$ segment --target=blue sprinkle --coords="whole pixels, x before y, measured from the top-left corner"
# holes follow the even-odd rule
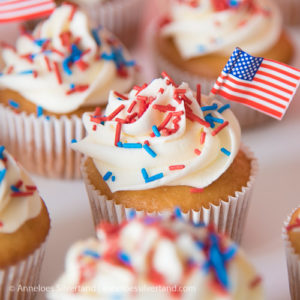
[[[50,120],[50,116],[47,116],[45,117],[48,122]]]
[[[0,72],[0,76],[3,76],[3,74],[4,73]]]
[[[197,247],[199,248],[197,249],[203,249],[204,247],[204,243],[203,242],[198,240],[198,241],[195,242]]]
[[[124,252],[119,252],[118,257],[124,264],[129,265],[131,264],[131,261],[129,255],[128,255]]]
[[[112,54],[102,53],[101,58],[105,60],[113,60],[113,58],[114,58]]]
[[[3,153],[5,149],[5,146],[1,145],[0,148],[0,159],[4,159]]]
[[[78,45],[72,44],[71,49],[71,54],[72,52],[71,56],[72,62],[75,62],[79,60],[80,59],[83,52],[76,46]]]
[[[73,82],[72,84],[71,82],[70,87],[71,90],[75,88],[75,84]]]
[[[217,110],[219,111],[217,112],[222,113],[226,110],[230,108],[230,104],[226,104]]]
[[[204,45],[198,45],[197,48],[198,52],[202,53],[205,52],[205,48],[206,49]]]
[[[13,185],[10,186],[12,187],[10,187],[13,192],[19,192],[19,189]]]
[[[221,148],[221,153],[222,151],[225,155],[230,156],[231,152],[224,148]]]
[[[126,61],[125,64],[127,67],[132,67],[136,65],[136,62],[133,60],[129,61]]]
[[[96,259],[99,259],[101,257],[100,254],[95,251],[88,249],[84,251],[83,254],[83,255],[90,256]]]
[[[103,121],[99,124],[104,125],[106,123]]]
[[[223,252],[223,258],[225,261],[225,262],[230,260],[234,257],[237,252],[237,247],[238,246],[234,245],[228,249],[224,254]]]
[[[134,218],[136,217],[136,213],[134,209],[133,211],[132,208],[129,212],[129,216],[128,214],[129,220],[135,219]]]
[[[204,222],[197,222],[199,223],[194,223],[193,225],[198,228],[201,228],[206,226]]]
[[[22,75],[33,74],[33,70],[25,70],[20,72],[17,74]]]
[[[117,144],[118,147],[123,147],[123,143],[119,141]]]
[[[98,34],[98,29],[92,29],[92,30],[91,32],[93,37],[95,41],[98,46],[101,46],[101,41]]]
[[[179,207],[175,207],[174,212],[174,216],[178,219],[182,219],[183,218],[182,215],[181,211]]]
[[[0,184],[2,182],[5,176],[7,170],[5,169],[4,169],[0,171]]]
[[[212,119],[212,115],[210,114],[209,114],[204,117],[205,121],[209,123],[211,128],[214,128],[215,126],[215,125]]]
[[[238,6],[239,5],[239,1],[237,0],[230,0],[229,5],[233,7]]]
[[[122,101],[123,101],[123,99],[119,97],[118,96],[117,100]]]
[[[103,177],[103,180],[106,181],[111,177],[112,173],[112,172],[108,171]]]
[[[161,135],[156,125],[153,125],[152,127],[153,133],[154,133],[156,137],[160,137]]]
[[[141,171],[143,177],[145,181],[146,183],[149,177],[147,172],[145,168],[142,168]]]
[[[157,220],[161,219],[158,217],[145,216],[143,219],[144,224],[148,225],[152,225],[153,223],[157,222]]]
[[[211,116],[208,118],[213,122],[220,123],[220,124],[224,123],[224,120],[222,119]]]
[[[148,177],[147,182],[147,183],[158,180],[164,177],[163,173],[159,173],[150,177]]]
[[[154,158],[158,155],[146,144],[144,144],[143,147],[148,153],[149,154]]]
[[[43,45],[47,40],[48,39],[37,39],[33,42],[40,47],[44,46]]]
[[[112,176],[112,182],[115,182],[115,176]]]
[[[215,102],[214,104],[209,106],[205,106],[201,107],[201,109],[202,111],[215,110],[219,107],[218,106]]]
[[[123,143],[123,147],[126,148],[142,148],[142,144],[140,143]]]
[[[41,106],[37,106],[37,117],[41,117],[43,114],[43,108]]]
[[[65,73],[70,76],[71,74],[72,76],[72,72],[70,68],[69,67],[69,63],[73,61],[72,60],[71,57],[67,57],[69,58],[64,59],[62,63],[62,66]]]
[[[18,109],[19,108],[19,104],[13,100],[9,100],[8,102],[10,106],[12,106],[14,108]]]
[[[72,139],[71,142],[72,143],[77,143],[77,140],[76,139]]]

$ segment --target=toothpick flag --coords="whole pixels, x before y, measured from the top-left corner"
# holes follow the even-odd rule
[[[17,21],[21,21],[31,19],[42,17],[50,14],[55,8],[55,4],[53,0],[0,0],[0,23]]]
[[[291,101],[295,94],[300,82],[300,70],[289,66],[282,63],[267,59],[252,56],[240,49],[236,48],[212,89],[210,94],[219,95],[229,100],[241,103],[259,111],[281,120],[285,113]]]

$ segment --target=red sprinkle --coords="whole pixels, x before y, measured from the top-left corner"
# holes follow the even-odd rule
[[[89,64],[80,59],[81,60],[76,61],[75,63],[78,68],[82,71],[85,71],[89,66]]]
[[[77,9],[77,5],[74,4],[74,3],[67,1],[64,2],[64,3],[69,5],[72,6],[72,9],[68,19],[69,21],[73,21],[72,20],[75,14]]]
[[[7,74],[11,74],[13,72],[14,68],[13,66],[10,66],[7,71]]]
[[[166,117],[158,127],[158,129],[159,131],[166,127],[166,126],[172,117],[173,115],[173,113],[168,113],[168,115]]]
[[[117,145],[120,140],[121,128],[122,124],[118,122],[116,126],[115,139],[115,141],[114,145],[117,146]]]
[[[251,289],[256,287],[257,285],[261,283],[262,279],[260,276],[257,276],[252,282],[251,280],[250,287]]]
[[[36,186],[26,185],[26,189],[30,191],[36,191],[37,189],[37,187]]]
[[[117,92],[118,91],[114,91],[114,94],[118,97],[122,98],[122,99],[126,100],[130,99],[128,97],[122,94]]]
[[[0,228],[3,227],[3,222],[0,221]]]
[[[197,93],[196,98],[199,105],[200,107],[201,105],[201,85],[199,84],[197,84]]]
[[[204,189],[202,188],[191,188],[190,191],[192,193],[200,193],[204,191]]]
[[[61,56],[62,57],[64,57],[64,54],[60,51],[54,48],[52,48],[52,52],[53,52]]]
[[[101,108],[100,107],[96,107],[96,108],[94,112],[94,116],[100,116],[101,114]]]
[[[164,93],[164,89],[162,88],[160,88],[159,91],[159,93],[163,94]]]
[[[206,133],[207,132],[202,131],[200,137],[200,144],[203,145],[205,143]]]
[[[201,151],[200,150],[196,148],[195,150],[194,148],[194,152],[196,155],[200,155],[201,153]]]
[[[173,79],[172,79],[164,70],[161,74],[163,78],[168,78],[167,84],[171,84],[175,86],[176,87],[177,87]]]
[[[29,63],[33,63],[33,60],[30,54],[25,54],[27,55],[21,55],[20,57],[27,60]]]
[[[133,109],[137,102],[135,99],[131,104],[127,110],[128,113],[131,113]]]
[[[190,106],[192,103],[192,101],[185,95],[183,95],[181,96],[185,103],[189,104]]]
[[[27,192],[15,192],[10,195],[13,197],[25,197],[33,195],[33,192],[29,191]]]
[[[195,121],[208,128],[209,126],[210,128],[210,124],[202,119],[191,112],[187,112],[186,116],[188,116],[186,117],[192,121]]]
[[[175,89],[174,93],[177,94],[185,94],[186,93],[186,89]]]
[[[18,189],[22,186],[23,182],[22,180],[19,180],[15,185],[16,188]]]
[[[109,121],[111,120],[122,111],[125,107],[125,105],[121,104],[123,105],[121,105],[107,117],[108,122]]]
[[[44,58],[48,71],[51,72],[52,70],[50,63],[50,61],[48,57],[46,56],[44,56]]]
[[[150,146],[150,142],[147,140],[145,140],[144,143],[145,144],[149,146]]]
[[[94,124],[92,129],[94,130],[92,131],[96,131],[97,130],[97,126],[98,125]]]
[[[59,70],[59,67],[57,62],[54,62],[54,69],[57,80],[59,84],[62,84],[62,79],[61,74]]]
[[[173,106],[168,104],[169,105],[161,105],[155,104],[154,106],[153,104],[153,109],[156,109],[160,111],[161,112],[174,111],[177,109]]]
[[[229,123],[230,122],[226,121],[224,123],[219,126],[214,130],[212,131],[211,135],[214,136],[218,134],[221,130],[227,126],[228,126]]]
[[[185,165],[171,165],[173,166],[169,166],[169,170],[173,171],[174,170],[178,170],[186,168],[185,167]]]

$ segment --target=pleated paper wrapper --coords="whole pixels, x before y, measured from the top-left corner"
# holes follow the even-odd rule
[[[286,229],[290,222],[292,216],[296,209],[288,216],[288,217],[286,221],[284,222],[284,226],[282,232],[282,237],[284,241],[286,256],[289,281],[289,286],[291,298],[293,300],[300,300],[300,258],[298,254],[296,254],[289,239],[288,233]]]
[[[0,300],[30,300],[34,299],[38,285],[39,281],[41,267],[44,256],[45,248],[45,241],[40,247],[33,252],[30,256],[25,259],[20,261],[16,264],[8,267],[4,270],[0,269]]]
[[[0,104],[0,144],[3,144],[10,152],[22,165],[25,169],[33,173],[44,176],[54,178],[75,179],[81,177],[80,170],[80,166],[81,154],[71,149],[71,142],[73,139],[80,140],[84,137],[85,130],[81,120],[78,116],[74,115],[69,118],[65,116],[59,118],[52,116],[48,118],[44,116],[37,117],[35,114],[17,113],[9,107]]]
[[[138,37],[139,30],[141,27],[141,22],[143,19],[143,11],[145,3],[145,0],[116,0],[112,1],[109,1],[102,3],[99,1],[95,3],[85,3],[79,4],[88,14],[91,19],[92,27],[102,26],[114,33],[126,46],[132,46],[136,41]]]
[[[242,149],[247,156],[251,161],[251,171],[249,179],[245,187],[242,187],[241,191],[237,191],[234,196],[229,196],[227,201],[221,201],[219,205],[212,205],[208,208],[203,208],[199,211],[191,210],[187,213],[181,212],[185,219],[192,221],[195,223],[202,222],[206,224],[214,224],[220,233],[224,233],[231,237],[235,242],[240,243],[246,219],[253,186],[258,170],[258,163],[252,152],[246,147],[242,145]],[[124,207],[123,205],[117,204],[113,200],[109,199],[93,186],[89,180],[85,164],[87,158],[83,158],[81,165],[81,169],[87,192],[90,203],[94,223],[95,227],[101,221],[106,221],[112,223],[120,223],[125,220],[130,218],[131,212],[133,210],[135,211],[137,216],[149,215],[153,216],[155,215],[166,216],[171,214],[171,212],[159,212],[149,213],[145,211],[139,211],[129,208]]]

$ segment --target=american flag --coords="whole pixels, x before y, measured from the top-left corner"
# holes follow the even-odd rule
[[[19,21],[37,18],[48,15],[54,10],[55,4],[53,0],[0,0],[0,23],[8,22]]]
[[[211,91],[211,94],[219,95],[229,100],[241,103],[271,116],[281,120],[285,113],[299,85],[300,75],[300,70],[289,66],[282,63],[267,59],[252,56],[240,49],[236,48]]]

